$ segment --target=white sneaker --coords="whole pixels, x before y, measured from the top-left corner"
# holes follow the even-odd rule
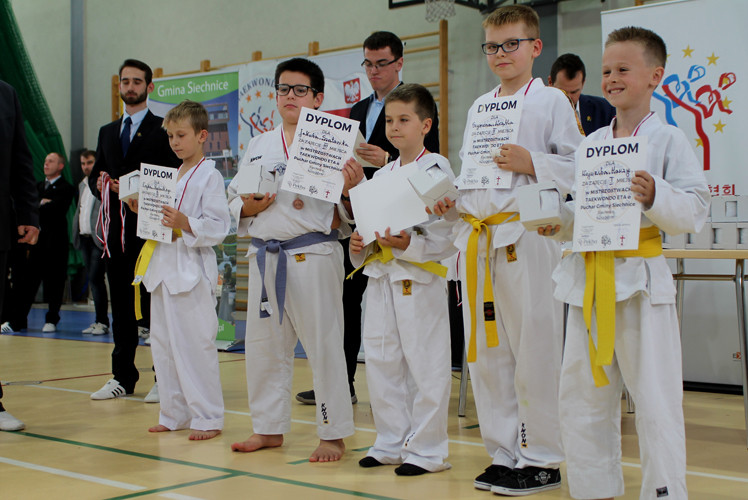
[[[146,403],[159,403],[160,399],[158,390],[158,386],[157,381],[144,399],[145,404]]]
[[[109,327],[99,322],[95,322],[92,326],[89,333],[93,335],[104,335],[109,333]]]
[[[144,327],[138,326],[138,333],[139,337],[144,339],[148,339],[150,335],[150,331],[148,327]]]
[[[14,331],[9,322],[4,322],[0,327],[0,332],[3,333],[14,333]]]
[[[126,392],[123,386],[115,379],[109,379],[101,389],[91,394],[91,400],[101,400],[112,399],[126,395]]]
[[[21,421],[14,417],[7,411],[2,411],[0,414],[0,431],[19,431],[25,429],[25,424]]]
[[[42,329],[43,334],[44,333],[52,333],[56,332],[56,325],[52,323],[45,323]]]
[[[82,331],[81,333],[86,334],[91,334],[94,328],[97,323],[95,322],[90,325],[90,326],[83,330]]]

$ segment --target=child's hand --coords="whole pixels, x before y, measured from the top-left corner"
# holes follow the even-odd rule
[[[538,232],[539,235],[544,236],[552,236],[556,234],[560,231],[561,227],[560,225],[556,225],[555,227],[551,225],[546,225],[548,226],[538,228],[537,232]]]
[[[427,206],[425,209],[428,214],[434,214],[438,216],[442,216],[446,214],[451,208],[455,206],[456,202],[445,197],[443,201],[439,200],[435,206],[434,204],[433,210]]]
[[[397,235],[390,235],[390,228],[388,227],[383,238],[377,231],[375,233],[378,243],[382,246],[388,246],[402,250],[406,250],[408,247],[411,239],[409,233],[403,230]]]
[[[132,212],[133,211],[134,213],[138,213],[138,200],[136,199],[131,198],[127,200],[126,199],[126,203]]]
[[[359,254],[363,250],[365,246],[363,242],[363,237],[356,231],[352,233],[350,238],[349,247],[350,251],[354,254]]]
[[[360,163],[353,158],[349,158],[343,166],[344,185],[342,193],[345,197],[349,196],[349,190],[357,185],[364,176],[363,168]]]
[[[642,203],[644,210],[649,210],[653,205],[655,197],[655,182],[652,176],[647,172],[639,169],[632,180],[632,185],[631,189],[634,194],[634,198],[638,201]]]
[[[255,199],[253,195],[247,196],[241,196],[243,203],[241,213],[241,217],[247,217],[256,215],[268,208],[268,206],[276,199],[276,194],[271,195],[267,192],[262,199]]]
[[[162,220],[162,224],[173,229],[182,229],[180,230],[191,232],[191,228],[188,217],[174,208],[164,205],[162,207],[162,213],[164,216]]]
[[[535,171],[531,156],[529,151],[523,147],[515,144],[503,144],[500,149],[500,155],[494,156],[493,158],[498,167],[502,169],[524,174],[535,175]]]

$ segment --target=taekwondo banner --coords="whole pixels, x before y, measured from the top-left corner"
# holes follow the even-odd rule
[[[251,138],[277,127],[282,122],[276,107],[274,80],[275,67],[282,59],[251,62],[238,67],[239,89],[238,95],[239,103],[239,154],[240,160]],[[308,58],[320,66],[325,76],[324,100],[320,110],[348,118],[352,105],[373,93],[364,69],[360,66],[363,59],[361,48],[321,55]]]
[[[745,21],[748,17],[748,2],[737,0],[684,0],[611,11],[602,13],[602,27],[603,43],[612,30],[627,26],[638,26],[650,29],[662,37],[666,44],[668,57],[661,86],[653,93],[652,108],[662,120],[683,130],[689,138],[696,153],[702,163],[712,196],[748,194],[748,177],[745,173],[745,156],[741,154],[745,131],[748,126],[748,107],[743,99],[748,91],[748,65],[744,51],[748,43],[748,32],[745,28]]]

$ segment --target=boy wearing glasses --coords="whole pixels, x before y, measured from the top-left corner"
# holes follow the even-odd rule
[[[238,196],[236,177],[228,187],[229,207],[238,224],[237,235],[253,237],[249,251],[249,293],[245,340],[248,393],[254,433],[247,440],[231,445],[234,451],[249,452],[282,445],[284,434],[291,430],[291,393],[294,353],[297,338],[302,342],[312,368],[317,410],[319,445],[309,458],[313,462],[339,461],[345,449],[343,438],[355,433],[343,351],[343,310],[342,306],[343,250],[337,239],[340,222],[335,204],[282,190],[258,200],[253,195]],[[280,62],[275,73],[277,107],[282,118],[282,125],[251,140],[242,164],[259,163],[282,177],[302,107],[318,109],[323,102],[324,75],[316,64],[302,57]],[[359,168],[358,179],[347,178],[344,193],[357,183],[364,174]]]
[[[503,189],[463,189],[455,207],[437,205],[433,211],[457,218],[458,213],[464,222],[455,223],[455,245],[461,250],[459,267],[464,299],[463,314],[470,372],[482,437],[493,463],[473,481],[476,488],[504,495],[519,496],[560,487],[559,465],[563,458],[558,420],[558,393],[563,334],[562,305],[553,298],[552,272],[562,255],[559,246],[526,231],[519,221],[516,187],[554,179],[564,192],[569,192],[574,176],[574,154],[581,140],[573,108],[560,90],[544,86],[542,79],[532,77],[533,61],[542,51],[538,15],[530,8],[520,4],[497,9],[483,21],[486,43],[482,45],[490,68],[501,80],[501,84],[475,102],[514,96],[522,108],[516,144],[505,143],[493,158],[499,168],[513,172],[511,185]],[[464,159],[470,143],[469,122],[460,156]],[[492,287],[493,301],[488,293]]]

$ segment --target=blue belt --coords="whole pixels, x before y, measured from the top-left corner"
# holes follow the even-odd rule
[[[276,270],[275,284],[276,288],[276,299],[280,312],[279,322],[282,323],[284,308],[287,271],[287,251],[319,243],[338,240],[338,230],[333,230],[328,234],[317,232],[307,233],[285,241],[275,240],[263,240],[259,238],[252,238],[251,244],[258,249],[256,258],[262,281],[262,291],[260,309],[259,313],[261,318],[266,318],[270,316],[268,309],[268,299],[265,284],[265,268],[266,252],[277,253],[279,254]]]

